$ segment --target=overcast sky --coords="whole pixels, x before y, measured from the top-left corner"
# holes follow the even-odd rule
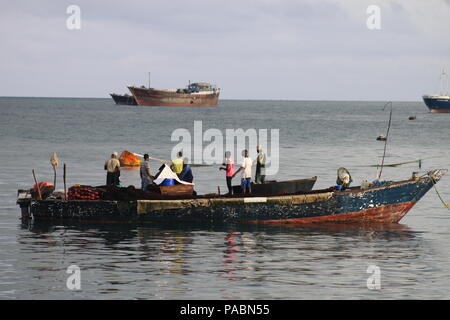
[[[450,67],[450,0],[272,0],[213,0],[83,1],[20,0],[2,2],[0,13],[0,96],[107,97],[110,92],[125,93],[127,85],[148,85],[148,70],[152,75],[152,88],[183,88],[189,80],[213,82],[222,89],[222,99],[358,100],[421,100],[421,94],[439,92],[439,76],[443,65]],[[81,8],[81,30],[70,30],[66,27],[67,7],[73,3]],[[369,30],[365,24],[369,15],[365,12],[369,5],[378,5],[381,9],[381,30]]]

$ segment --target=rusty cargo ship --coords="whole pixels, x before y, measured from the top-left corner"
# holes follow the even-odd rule
[[[137,104],[141,106],[217,106],[219,101],[220,89],[210,83],[202,82],[197,82],[195,83],[190,83],[186,88],[180,89],[160,89],[129,86],[128,88],[132,94]]]

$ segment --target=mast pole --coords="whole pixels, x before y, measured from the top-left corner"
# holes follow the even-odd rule
[[[387,145],[389,137],[389,133],[391,125],[392,114],[393,108],[392,102],[390,101],[384,106],[383,111],[385,107],[390,104],[391,109],[390,110],[389,120],[386,134],[386,138],[384,147],[382,160],[379,173],[377,178],[378,180],[382,177],[381,176],[383,170],[386,152]]]
[[[148,72],[149,80],[149,90],[151,87],[151,72]]]
[[[441,80],[441,95],[446,96],[448,95],[448,76],[447,71],[445,66],[444,65],[442,69]]]

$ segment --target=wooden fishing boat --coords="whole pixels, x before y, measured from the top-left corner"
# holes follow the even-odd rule
[[[311,191],[317,179],[316,175],[315,177],[310,178],[284,181],[268,181],[263,184],[256,184],[252,182],[251,185],[252,194],[265,195],[278,195],[298,193],[302,193]],[[233,186],[233,194],[241,194],[242,190],[240,185],[236,186]]]
[[[36,221],[71,222],[129,222],[134,223],[149,222],[172,223],[208,223],[217,224],[242,222],[251,223],[297,223],[304,224],[324,222],[343,223],[366,223],[370,222],[393,223],[399,222],[412,207],[420,200],[448,170],[442,169],[431,171],[421,177],[414,176],[407,180],[382,182],[365,188],[355,187],[342,191],[338,191],[332,188],[288,195],[258,196],[254,195],[226,197],[217,195],[211,195],[184,197],[164,197],[129,201],[111,200],[33,200],[26,191],[19,191],[17,203],[21,207],[23,219],[32,219]]]

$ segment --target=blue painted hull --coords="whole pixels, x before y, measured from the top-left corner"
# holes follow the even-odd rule
[[[431,112],[436,113],[450,113],[450,98],[444,98],[442,97],[438,98],[428,97],[423,97],[423,99],[425,103]]]
[[[205,221],[226,222],[273,223],[307,223],[330,222],[361,223],[377,222],[396,223],[402,219],[406,213],[433,187],[433,182],[430,178],[417,181],[407,181],[387,187],[380,187],[366,190],[356,189],[343,192],[333,192],[328,199],[320,198],[314,200],[314,194],[310,195],[312,200],[307,200],[302,203],[290,203],[286,201],[273,202],[267,196],[267,202],[259,203],[252,203],[204,208],[198,207],[175,210],[164,210],[157,212],[149,212],[146,218],[154,221],[175,223],[184,221],[199,222]],[[325,193],[317,193],[318,197]]]

